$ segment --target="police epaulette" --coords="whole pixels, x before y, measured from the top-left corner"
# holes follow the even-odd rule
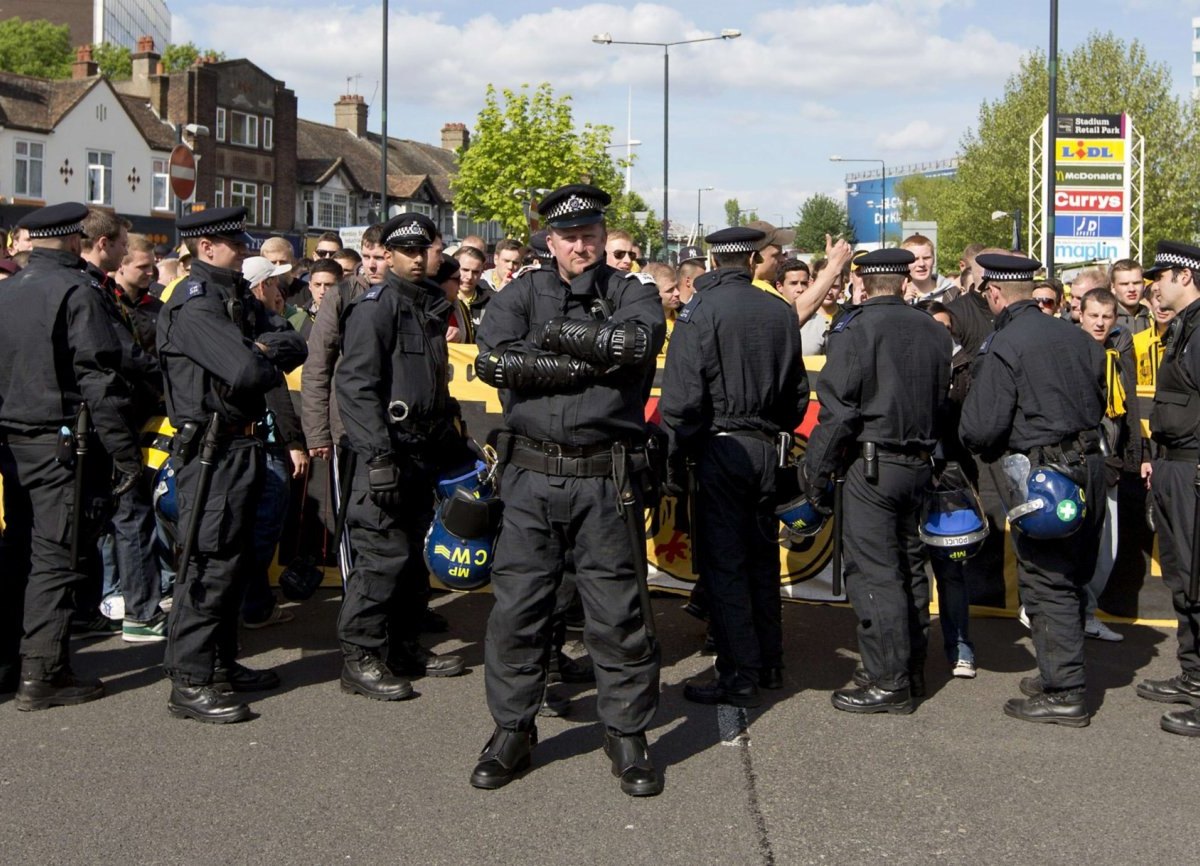
[[[855,307],[847,312],[831,329],[830,333],[839,333],[845,330],[846,326],[861,312],[862,307]]]
[[[541,269],[540,267],[532,265],[525,265],[513,273],[512,278],[514,280],[527,274]]]
[[[633,272],[631,271],[626,273],[625,279],[634,278],[638,279],[643,285],[655,286],[654,278],[649,274],[645,272]]]
[[[696,307],[698,307],[702,300],[700,293],[696,293],[680,310],[677,317],[677,323],[686,323],[690,321],[690,318]]]
[[[189,279],[178,288],[185,290],[184,295],[184,301],[189,300],[195,297],[205,296],[206,292],[206,287],[204,282],[199,280]]]
[[[977,352],[977,355],[982,355],[987,353],[989,349],[992,340],[998,332],[994,331],[988,335],[980,346]]]
[[[384,285],[383,283],[379,283],[361,296],[361,300],[376,300],[379,298]]]

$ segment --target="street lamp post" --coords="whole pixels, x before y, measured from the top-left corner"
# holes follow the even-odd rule
[[[714,189],[711,185],[697,189],[697,230],[697,241],[699,241],[701,230],[701,197],[703,191],[711,191]]]
[[[624,193],[628,194],[631,190],[632,148],[642,144],[641,140],[632,139],[628,139],[623,143],[617,143],[605,145],[606,150],[623,147],[626,149],[625,184]]]
[[[991,215],[992,220],[994,221],[1008,217],[1012,218],[1012,251],[1017,252],[1021,251],[1020,233],[1021,229],[1021,209],[1015,208],[1012,212],[998,211],[994,211]]]
[[[675,46],[710,41],[734,39],[741,35],[741,31],[734,29],[723,29],[718,36],[663,42],[614,40],[610,32],[593,35],[592,41],[598,44],[605,45],[617,44],[662,47],[664,63],[664,83],[663,200],[662,222],[663,226],[663,244],[664,258],[669,254],[669,210],[668,206],[669,190],[669,48]]]
[[[859,158],[847,158],[837,155],[831,155],[828,160],[835,162],[863,162],[878,163],[881,167],[881,176],[882,180],[881,193],[880,249],[885,246],[886,238],[887,208],[887,195],[886,190],[887,176],[886,165],[883,159]]]

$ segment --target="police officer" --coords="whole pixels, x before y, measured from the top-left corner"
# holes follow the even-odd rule
[[[21,711],[88,702],[104,695],[101,682],[75,679],[68,660],[69,595],[85,581],[85,561],[94,554],[96,537],[111,512],[113,492],[126,493],[142,474],[137,436],[128,421],[129,395],[127,384],[120,376],[121,347],[100,295],[92,290],[79,258],[84,204],[66,203],[33,211],[18,224],[28,230],[33,247],[28,266],[6,282],[0,296],[0,433],[6,438],[0,456],[4,479],[6,616],[20,615],[20,585],[26,580],[20,678],[15,703]],[[13,686],[13,621],[8,622],[0,649],[0,684]],[[91,421],[79,410],[85,404]]]
[[[705,238],[717,268],[696,280],[696,294],[679,313],[665,370],[660,410],[670,441],[670,459],[677,463],[690,458],[696,465],[698,488],[696,541],[699,567],[707,590],[718,676],[712,683],[687,683],[685,699],[706,704],[726,703],[746,707],[759,705],[759,687],[782,688],[782,635],[777,532],[774,512],[781,432],[790,454],[792,431],[800,424],[809,400],[809,385],[802,359],[799,322],[793,310],[751,282],[755,252],[767,236],[761,230],[737,227],[720,230]]]
[[[1067,321],[1042,314],[1032,298],[1034,274],[1041,263],[1021,256],[984,253],[976,258],[983,282],[981,290],[996,318],[996,330],[981,346],[972,371],[972,386],[962,408],[959,430],[962,443],[989,463],[1007,455],[1027,455],[1031,466],[1053,467],[1068,476],[1084,494],[1085,511],[1078,529],[1064,538],[1035,538],[1015,529],[1014,545],[1018,560],[1021,597],[1029,617],[1040,676],[1020,682],[1025,699],[1009,699],[1004,708],[1005,714],[1022,720],[1083,727],[1090,721],[1084,697],[1084,588],[1094,572],[1104,514],[1104,472],[1098,429],[1105,410],[1105,355],[1100,345]]]
[[[1177,313],[1168,331],[1167,349],[1157,370],[1157,387],[1150,419],[1153,440],[1159,445],[1159,457],[1152,462],[1148,479],[1151,483],[1164,582],[1170,589],[1177,618],[1179,674],[1166,680],[1144,680],[1136,686],[1137,695],[1156,702],[1189,704],[1200,708],[1200,600],[1190,594],[1197,563],[1196,523],[1200,501],[1197,492],[1200,476],[1200,330],[1200,248],[1187,244],[1163,241],[1157,244],[1154,265],[1145,271],[1164,307]],[[1165,713],[1160,723],[1165,731],[1188,736],[1200,736],[1200,711],[1193,709]]]
[[[432,520],[433,483],[440,472],[473,460],[455,425],[458,404],[449,396],[445,314],[452,306],[438,286],[422,279],[436,231],[433,222],[422,214],[403,213],[380,227],[389,267],[384,279],[349,305],[342,316],[342,359],[334,377],[338,404],[356,460],[347,515],[353,559],[338,623],[338,634],[344,656],[341,689],[377,700],[401,700],[414,695],[408,676],[456,676],[465,670],[460,656],[435,656],[417,642],[426,602],[428,571],[421,556],[422,540]]]
[[[504,466],[500,490],[505,510],[491,577],[495,600],[489,622],[485,652],[487,700],[496,726],[470,778],[475,787],[498,789],[528,766],[536,738],[535,718],[543,695],[549,648],[548,623],[564,568],[573,567],[586,614],[584,640],[595,663],[599,717],[606,727],[605,748],[624,792],[633,796],[657,795],[663,787],[649,756],[645,735],[658,701],[659,653],[644,587],[644,512],[630,470],[645,439],[644,407],[666,328],[657,292],[648,276],[616,271],[605,264],[604,210],[611,196],[588,184],[562,186],[542,199],[538,210],[550,230],[547,242],[556,265],[531,271],[510,283],[493,300],[479,330],[477,371],[482,380],[500,389],[507,431],[496,442]]]
[[[275,688],[280,682],[273,670],[255,671],[236,663],[237,617],[252,559],[253,525],[265,471],[263,443],[254,433],[265,412],[264,394],[283,382],[283,375],[303,362],[307,351],[302,337],[283,319],[267,311],[251,293],[239,269],[252,238],[244,231],[245,207],[212,209],[182,217],[177,224],[180,236],[194,258],[190,276],[178,285],[159,315],[157,346],[164,377],[168,415],[177,432],[172,443],[180,512],[180,527],[187,531],[195,509],[201,508],[190,557],[180,565],[187,577],[176,586],[164,666],[172,685],[167,707],[173,715],[213,723],[239,722],[250,717],[249,709],[234,693]]]
[[[837,709],[860,713],[911,713],[923,689],[923,669],[927,647],[929,586],[918,529],[919,510],[931,475],[931,453],[938,437],[937,418],[948,395],[952,341],[945,329],[926,314],[902,301],[913,254],[906,249],[883,249],[857,259],[866,299],[843,316],[828,335],[826,364],[816,386],[821,409],[806,451],[805,473],[810,501],[826,503],[835,476],[844,475],[843,532],[847,594],[859,620],[858,633],[863,669],[854,688],[835,691],[830,699]]]

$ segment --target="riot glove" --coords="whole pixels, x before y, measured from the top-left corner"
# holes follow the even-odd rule
[[[493,387],[550,392],[567,391],[587,384],[599,378],[605,370],[593,364],[563,355],[510,348],[500,352],[479,353],[475,365],[475,370],[480,379]]]
[[[639,364],[647,359],[650,348],[650,334],[645,325],[630,321],[621,322],[582,320],[556,316],[543,326],[539,341],[540,347],[552,352],[564,354],[602,366],[622,366]]]
[[[388,454],[373,459],[368,462],[369,495],[372,501],[381,508],[388,509],[394,509],[399,507],[401,503],[401,495],[400,484],[401,474],[393,456]]]
[[[143,467],[140,460],[123,460],[114,462],[114,477],[112,493],[114,497],[120,497],[134,488],[142,475]]]

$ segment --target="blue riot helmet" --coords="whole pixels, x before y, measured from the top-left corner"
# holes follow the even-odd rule
[[[176,494],[176,479],[172,461],[168,459],[161,464],[154,477],[152,493],[152,502],[159,522],[172,543],[178,543],[180,534],[178,530],[179,514],[178,502]]]
[[[1004,458],[1002,466],[1010,497],[1007,517],[1012,526],[1031,539],[1055,539],[1067,537],[1079,529],[1087,513],[1086,497],[1082,488],[1057,466],[1031,466],[1027,455],[1014,454]]]
[[[989,527],[979,497],[963,474],[958,464],[953,462],[948,464],[926,495],[922,508],[918,529],[921,540],[929,549],[931,556],[953,562],[964,561],[980,551],[989,533]]]
[[[812,502],[808,496],[803,494],[777,507],[775,513],[782,525],[784,533],[789,536],[805,538],[813,536],[820,532],[826,521],[827,515],[818,509]]]
[[[449,473],[438,480],[435,490],[435,496],[439,501],[451,498],[457,489],[463,489],[470,493],[481,492],[483,496],[491,493],[491,476],[487,465],[484,461],[478,460],[471,466],[462,468]]]
[[[494,494],[487,465],[479,460],[472,468],[451,473],[439,480],[436,489],[438,503],[433,521],[426,535],[424,547],[425,562],[431,573],[449,589],[467,591],[480,588],[490,582],[493,548],[500,521],[501,502]]]

